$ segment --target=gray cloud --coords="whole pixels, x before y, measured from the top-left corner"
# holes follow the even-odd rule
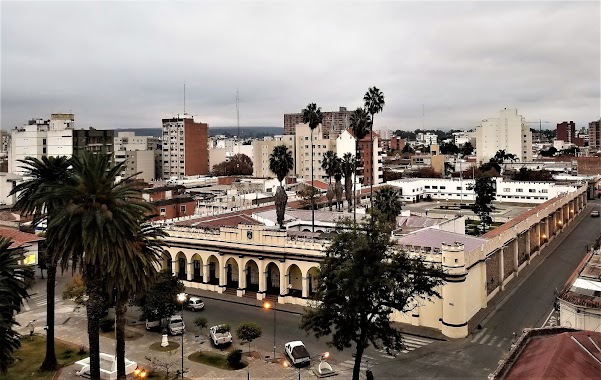
[[[161,118],[183,111],[183,85],[186,81],[187,111],[214,126],[236,125],[235,92],[240,89],[241,125],[281,125],[284,113],[297,112],[309,102],[315,102],[325,110],[336,110],[339,106],[358,107],[368,86],[377,85],[386,95],[385,111],[376,117],[376,127],[412,129],[422,126],[422,104],[425,109],[425,126],[433,128],[462,128],[475,126],[481,119],[494,116],[502,107],[516,107],[529,120],[545,119],[554,123],[572,119],[580,126],[600,117],[600,2],[324,2],[287,2],[263,1],[249,2],[238,0],[195,3],[147,2],[1,2],[1,125],[5,130],[34,117],[46,117],[53,112],[74,111],[77,125],[104,128],[133,127],[159,127]]]

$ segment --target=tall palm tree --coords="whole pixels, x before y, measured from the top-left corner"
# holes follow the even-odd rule
[[[334,189],[335,191],[337,211],[341,211],[342,204],[343,188],[341,183],[342,175],[342,161],[343,160],[338,157],[336,157],[337,162],[336,166],[336,170],[334,174],[335,182],[335,187]]]
[[[375,87],[370,87],[363,97],[365,110],[371,115],[371,120],[369,128],[370,130],[371,143],[372,155],[372,167],[370,171],[372,174],[370,181],[370,208],[373,208],[373,184],[376,174],[373,170],[373,139],[374,115],[381,112],[385,104],[384,95],[379,89]]]
[[[329,184],[328,189],[327,196],[329,203],[329,210],[332,211],[332,200],[335,195],[335,190],[332,184],[332,179],[338,170],[339,162],[335,152],[330,150],[324,153],[321,165],[329,179]]]
[[[64,270],[71,261],[73,271],[81,266],[88,296],[86,306],[87,312],[90,359],[90,377],[94,380],[100,379],[100,364],[99,329],[100,317],[107,299],[107,288],[111,283],[111,277],[119,273],[125,276],[127,272],[123,271],[124,260],[117,259],[131,251],[131,243],[139,229],[140,220],[152,211],[151,205],[144,201],[140,184],[127,178],[122,181],[118,181],[123,169],[123,163],[112,166],[110,156],[87,154],[73,157],[72,162],[75,185],[59,188],[51,195],[67,199],[68,203],[48,223],[50,243],[59,242],[60,261]]]
[[[391,186],[383,186],[380,190],[376,192],[375,196],[374,207],[372,210],[376,211],[383,215],[386,221],[388,221],[392,226],[396,223],[396,218],[400,213],[402,209],[402,202],[398,190]]]
[[[355,159],[351,153],[344,153],[341,163],[341,173],[345,180],[345,193],[348,204],[348,210],[350,213],[353,202],[353,175],[355,167]]]
[[[269,168],[276,176],[280,184],[276,192],[275,199],[276,207],[277,221],[281,228],[283,228],[285,210],[288,198],[282,183],[284,179],[294,167],[294,161],[291,152],[286,145],[280,145],[275,147],[269,158]]]
[[[353,193],[356,197],[357,168],[357,162],[359,162],[361,158],[361,153],[359,147],[359,142],[368,134],[371,123],[371,119],[367,111],[362,108],[358,108],[351,114],[350,123],[350,127],[352,131],[355,138],[355,164],[354,168],[355,178],[353,185]],[[357,201],[355,198],[354,217],[354,221],[356,224],[356,213]]]
[[[48,193],[59,187],[73,184],[73,179],[69,169],[70,161],[66,156],[52,157],[45,156],[40,159],[29,157],[19,161],[25,172],[24,176],[26,180],[14,187],[10,194],[17,194],[17,200],[14,207],[20,211],[22,215],[34,215],[34,224],[41,222],[45,217],[47,221],[52,219],[57,210],[65,206],[65,199],[57,197],[47,197]],[[46,254],[47,284],[46,288],[47,298],[47,332],[45,357],[40,368],[44,371],[53,371],[57,369],[57,361],[55,351],[54,333],[55,329],[55,287],[56,271],[58,264],[57,256],[55,252],[55,245],[48,243]]]
[[[6,373],[10,364],[12,363],[12,353],[20,347],[20,335],[12,328],[18,324],[15,319],[15,315],[21,311],[22,299],[28,297],[25,281],[33,278],[33,271],[28,267],[18,264],[23,258],[24,251],[20,248],[14,249],[9,248],[13,241],[0,236],[0,343],[0,374]]]
[[[302,117],[303,123],[307,123],[310,129],[311,146],[311,178],[312,184],[315,188],[314,179],[314,158],[313,149],[314,145],[313,132],[322,122],[323,116],[320,108],[314,103],[309,103],[306,108],[302,110]],[[314,197],[311,198],[312,220],[312,232],[315,232],[315,224],[314,226],[315,219],[314,215],[315,207]]]
[[[161,255],[166,244],[163,239],[168,234],[161,228],[145,223],[155,215],[144,216],[138,231],[128,243],[122,253],[114,257],[114,264],[106,274],[107,282],[107,289],[109,293],[116,301],[115,307],[116,323],[116,341],[117,379],[126,379],[125,364],[125,332],[127,304],[133,295],[148,291],[156,279],[159,272]]]

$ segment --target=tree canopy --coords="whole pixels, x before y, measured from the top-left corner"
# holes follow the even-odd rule
[[[496,192],[494,178],[492,178],[487,175],[484,175],[476,179],[475,183],[471,189],[475,191],[476,197],[475,202],[473,206],[473,210],[479,217],[484,228],[483,231],[485,231],[487,226],[492,225],[492,219],[490,215],[495,208],[493,204]]]
[[[548,182],[550,181],[554,181],[553,176],[551,172],[546,170],[533,170],[522,167],[512,175],[512,180],[521,181],[544,181]]]
[[[455,155],[461,152],[460,148],[456,146],[453,142],[448,142],[450,143],[442,143],[440,146],[440,151],[442,154],[449,155]]]
[[[247,155],[243,154],[236,154],[230,158],[230,159],[213,166],[213,175],[253,175],[253,162]]]
[[[394,228],[397,216],[401,213],[402,207],[402,203],[399,191],[395,188],[391,186],[385,186],[375,193],[374,207],[374,211],[378,212],[384,219],[390,223],[392,228]]]
[[[185,288],[183,283],[174,276],[168,270],[164,270],[159,273],[157,281],[152,285],[148,291],[140,295],[134,300],[134,304],[139,307],[142,313],[141,319],[156,320],[169,317],[177,312],[181,306],[177,301],[177,295],[183,292]]]

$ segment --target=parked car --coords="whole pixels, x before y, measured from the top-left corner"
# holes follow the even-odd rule
[[[600,212],[597,210],[593,210],[591,213],[591,217],[600,217]]]
[[[231,334],[229,330],[229,326],[224,324],[215,326],[209,328],[209,336],[213,342],[215,346],[218,346],[227,344],[231,344],[233,340]]]
[[[285,353],[290,359],[293,365],[297,366],[301,366],[301,365],[310,363],[310,355],[302,341],[293,341],[285,344]]]
[[[189,310],[196,311],[203,310],[204,308],[204,302],[198,297],[190,297],[187,303],[186,302],[186,306]]]
[[[174,335],[183,334],[185,331],[185,324],[181,316],[182,315],[173,315],[173,316],[159,320],[154,321],[146,320],[146,330],[157,330],[161,331],[166,329],[169,334]]]

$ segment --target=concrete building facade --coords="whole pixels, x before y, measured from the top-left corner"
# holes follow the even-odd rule
[[[113,155],[114,151],[114,130],[98,130],[91,127],[88,129],[79,129],[73,131],[73,155],[77,156],[82,154],[85,152],[89,152],[95,154],[104,154],[109,155],[114,159]]]
[[[339,107],[339,111],[330,111],[322,112],[322,132],[325,137],[331,137],[335,138],[340,133],[349,127],[350,123],[350,117],[353,111],[349,111],[344,107]],[[302,113],[294,113],[290,114],[284,114],[284,135],[292,135],[296,133],[296,126],[303,123],[302,117]]]
[[[296,156],[295,139],[294,135],[281,135],[272,137],[266,137],[262,140],[254,140],[252,144],[253,150],[253,154],[252,158],[253,162],[253,176],[261,178],[272,177],[276,175],[269,170],[269,158],[275,147],[281,145],[285,145],[292,153],[294,159]],[[296,171],[296,158],[294,163],[295,168],[291,174],[292,176]]]
[[[589,148],[597,150],[601,150],[601,119],[596,121],[592,121],[589,123],[588,134]]]
[[[209,174],[208,139],[208,124],[195,121],[192,115],[184,114],[172,118],[162,119],[162,135],[163,139],[162,152],[162,175],[163,179],[168,179],[172,177],[180,178],[184,176],[205,175]]]
[[[476,127],[476,148],[477,160],[479,164],[489,161],[499,150],[504,150],[508,153],[514,154],[520,161],[532,161],[532,134],[522,115],[518,114],[517,109],[505,109],[501,110],[498,118],[483,119],[481,125]]]

